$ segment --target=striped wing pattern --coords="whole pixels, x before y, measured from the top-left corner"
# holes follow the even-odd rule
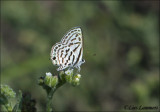
[[[83,44],[81,28],[79,27],[74,27],[76,28],[72,28],[69,32],[65,34],[63,38],[62,37],[61,42],[59,42],[54,45],[53,46],[51,50],[51,59],[53,64],[58,66],[60,67],[56,70],[58,71],[63,70],[69,67],[69,68],[73,68],[76,67],[80,72],[80,67],[83,62],[84,64],[84,60],[82,59],[83,53]]]

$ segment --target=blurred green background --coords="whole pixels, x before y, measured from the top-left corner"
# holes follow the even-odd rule
[[[83,57],[87,62],[81,66],[81,84],[77,87],[73,87],[67,84],[58,89],[53,98],[53,103],[56,110],[60,111],[64,110],[81,111],[85,110],[90,111],[124,110],[124,105],[132,105],[155,106],[159,106],[159,37],[158,16],[159,10],[158,1],[144,1],[139,2],[131,1],[133,2],[120,1],[115,1],[46,1],[2,1],[1,4],[1,83],[10,85],[17,93],[19,89],[25,92],[30,92],[32,96],[37,102],[36,106],[38,111],[42,111],[45,110],[46,100],[46,92],[37,84],[37,80],[40,76],[44,76],[46,72],[51,72],[57,74],[56,68],[49,59],[51,47],[57,42],[59,42],[65,33],[73,27],[80,26],[82,29],[84,41],[84,53]]]

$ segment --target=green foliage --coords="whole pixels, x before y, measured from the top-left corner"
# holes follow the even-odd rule
[[[13,98],[17,95],[16,94],[12,89],[13,88],[11,88],[7,85],[0,85],[1,93],[0,95],[2,95],[0,96],[6,99]],[[2,100],[3,102],[3,99]]]
[[[12,111],[15,112],[21,112],[22,108],[22,92],[20,90],[19,93],[17,97],[17,102],[14,107]]]
[[[16,97],[16,93],[7,85],[1,85],[1,91],[0,100],[0,104],[3,108],[4,105],[5,109],[4,107],[2,111],[13,112],[22,112],[20,111],[25,112],[34,112],[36,111],[35,104],[36,103],[34,99],[31,99],[31,95],[29,94],[22,94],[22,93],[20,90],[18,96]],[[13,102],[12,102],[11,98],[15,98],[17,99],[17,104],[16,102],[15,106],[13,106]]]
[[[16,95],[16,93],[7,85],[0,85],[0,91],[1,89],[0,98],[0,105],[4,105],[7,111],[12,111],[12,108],[14,107],[11,106],[10,99],[15,97]]]

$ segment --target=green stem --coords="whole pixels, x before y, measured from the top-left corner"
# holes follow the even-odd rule
[[[66,83],[64,82],[60,82],[62,83],[58,83],[56,87],[51,89],[48,94],[47,97],[47,110],[45,111],[49,112],[53,112],[54,111],[52,107],[52,101],[53,95],[57,89],[63,85],[64,84]]]
[[[56,88],[52,88],[48,94],[47,97],[47,110],[46,111],[48,112],[52,112],[53,111],[52,106],[52,99],[53,95],[56,90]]]

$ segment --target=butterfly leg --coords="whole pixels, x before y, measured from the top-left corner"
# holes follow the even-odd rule
[[[80,72],[81,68],[80,69],[81,64],[85,63],[85,60],[83,58],[82,61],[80,61],[78,65],[75,67],[79,70],[77,71]]]
[[[57,70],[58,71],[62,70],[61,69],[60,66]]]
[[[73,67],[69,67],[68,70],[73,70],[74,68]]]
[[[77,66],[78,71],[79,73],[81,69],[80,66]]]
[[[56,70],[58,71],[62,71],[63,70],[63,66],[61,66]]]
[[[67,66],[60,66],[57,70],[57,71],[61,71],[67,68]]]

